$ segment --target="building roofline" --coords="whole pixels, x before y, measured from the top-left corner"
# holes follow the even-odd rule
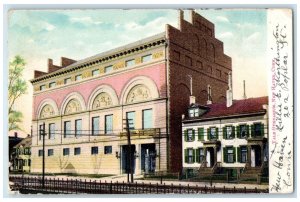
[[[161,32],[161,33],[148,37],[142,39],[113,49],[95,55],[78,61],[66,67],[62,68],[58,70],[30,80],[31,83],[35,83],[46,79],[66,73],[79,69],[92,65],[99,63],[105,62],[111,59],[115,58],[132,53],[136,51],[159,45],[164,43],[166,34],[165,32]],[[159,40],[159,39],[163,39],[164,40]],[[145,46],[140,46],[143,45]]]
[[[199,122],[215,120],[221,119],[225,119],[241,117],[255,116],[262,115],[266,114],[266,110],[264,108],[263,110],[256,112],[251,113],[237,114],[223,116],[219,116],[203,118],[184,119],[182,122],[182,123]]]

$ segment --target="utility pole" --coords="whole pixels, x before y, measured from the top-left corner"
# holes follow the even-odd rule
[[[43,146],[43,152],[42,167],[42,186],[44,189],[45,183],[45,123],[43,123],[43,128],[42,132],[43,140],[42,142]]]
[[[129,120],[133,120],[131,119],[125,119],[126,123],[126,127],[125,128],[127,132],[127,143],[129,152],[127,152],[127,158],[129,161],[129,172],[127,172],[127,180],[129,183],[129,174],[130,172],[131,179],[131,183],[135,182],[134,181],[133,179],[133,175],[132,160],[133,160],[132,157],[131,142],[130,129],[131,129],[129,125],[130,125]]]

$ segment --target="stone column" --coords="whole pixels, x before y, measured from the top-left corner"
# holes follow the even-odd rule
[[[214,165],[217,161],[217,147],[215,146],[213,147],[214,151]]]

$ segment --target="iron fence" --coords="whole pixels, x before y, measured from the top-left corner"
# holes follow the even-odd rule
[[[158,184],[139,182],[134,183],[118,182],[112,182],[92,180],[70,179],[48,178],[45,179],[44,184],[41,177],[32,177],[10,176],[9,179],[12,182],[10,186],[11,190],[18,190],[22,193],[36,193],[59,194],[199,194],[222,193],[268,193],[268,189],[259,189],[240,188],[216,187],[201,186],[179,185],[174,185]]]

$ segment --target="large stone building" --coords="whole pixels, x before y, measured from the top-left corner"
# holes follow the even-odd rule
[[[225,100],[228,73],[231,69],[231,58],[225,55],[223,51],[223,43],[215,38],[214,24],[193,11],[191,13],[191,23],[184,20],[182,11],[180,11],[178,29],[166,24],[165,32],[79,61],[72,60],[63,57],[60,66],[53,65],[52,59],[48,59],[48,73],[36,71],[35,78],[31,81],[34,87],[33,104],[33,118],[32,163],[31,172],[41,172],[42,166],[42,137],[40,133],[45,122],[47,136],[45,142],[46,172],[66,172],[89,173],[123,174],[128,168],[127,157],[128,148],[124,127],[124,118],[132,119],[134,129],[131,132],[133,149],[132,154],[134,158],[133,164],[135,173],[162,171],[180,172],[182,167],[182,153],[181,116],[189,105],[189,96],[191,92],[201,104],[206,102],[208,88],[211,92],[211,99],[215,101]]]

